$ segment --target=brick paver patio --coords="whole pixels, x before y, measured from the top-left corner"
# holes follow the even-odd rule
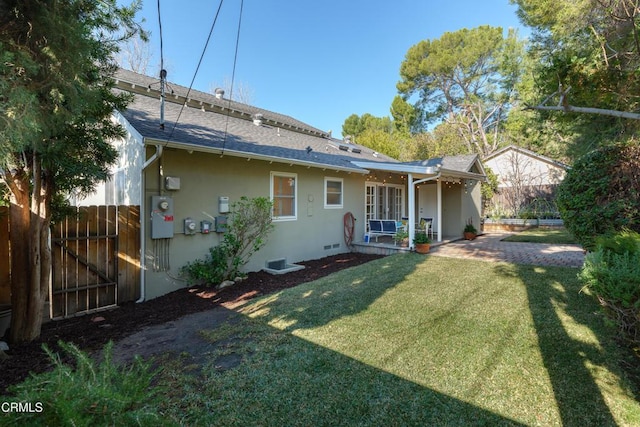
[[[479,236],[473,241],[460,240],[437,246],[432,246],[430,253],[437,256],[507,262],[521,264],[548,266],[581,267],[584,261],[584,251],[579,245],[568,245],[532,243],[505,242],[501,240],[505,238],[511,233],[489,233]]]

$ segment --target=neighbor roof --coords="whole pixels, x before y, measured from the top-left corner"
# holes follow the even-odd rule
[[[566,164],[543,155],[539,154],[527,149],[513,145],[509,145],[491,154],[484,159],[485,162],[500,156],[509,151],[515,151],[555,166],[566,170],[570,169],[570,166]]]

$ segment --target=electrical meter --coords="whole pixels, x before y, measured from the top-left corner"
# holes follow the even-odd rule
[[[159,196],[152,196],[151,201],[151,239],[173,238],[174,230],[173,226],[174,224],[173,200],[171,197]]]
[[[184,221],[184,234],[187,235],[194,235],[196,232],[196,222],[192,219],[187,217]]]

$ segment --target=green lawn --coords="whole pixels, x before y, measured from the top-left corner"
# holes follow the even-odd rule
[[[169,387],[161,410],[166,422],[188,425],[345,426],[503,425],[578,426],[640,425],[640,408],[618,363],[624,356],[613,343],[613,332],[605,323],[593,298],[580,292],[576,269],[526,266],[405,254],[388,257],[256,300],[238,310],[242,313],[220,328],[202,333],[217,347],[202,371],[185,365],[180,358],[166,361],[159,382]]]
[[[503,239],[504,241],[513,242],[551,243],[552,244],[577,244],[577,242],[573,236],[564,228],[535,228],[520,232],[516,234]]]

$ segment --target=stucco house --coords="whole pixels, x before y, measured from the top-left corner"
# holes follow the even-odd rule
[[[114,143],[121,154],[110,180],[82,204],[140,204],[142,256],[141,299],[156,297],[186,285],[176,277],[181,266],[206,254],[209,248],[218,244],[222,236],[215,230],[224,220],[230,205],[241,197],[269,196],[274,202],[273,220],[275,227],[265,247],[255,254],[246,267],[247,272],[263,269],[268,261],[282,259],[292,263],[350,251],[344,239],[344,215],[350,212],[356,218],[354,242],[363,242],[369,219],[406,219],[412,236],[421,217],[432,217],[436,239],[459,237],[468,218],[480,224],[480,182],[486,178],[481,163],[476,155],[447,157],[416,162],[403,163],[347,140],[334,139],[330,134],[288,116],[228,100],[221,91],[211,95],[169,83],[165,92],[165,102],[161,103],[161,89],[157,79],[121,69],[117,74],[117,88],[134,94],[134,99],[126,111],[113,113],[115,118],[127,129],[127,137]],[[208,234],[201,229],[202,220],[212,224]]]
[[[553,202],[556,188],[561,183],[565,176],[569,166],[563,163],[520,147],[511,145],[497,151],[486,157],[483,161],[484,165],[492,170],[498,177],[498,193],[492,201],[494,209],[501,210],[512,216],[516,216],[521,210],[527,208],[528,204],[535,199]]]

